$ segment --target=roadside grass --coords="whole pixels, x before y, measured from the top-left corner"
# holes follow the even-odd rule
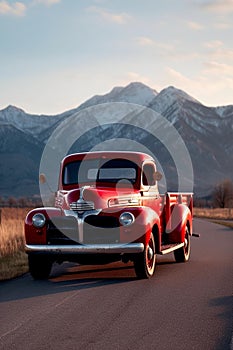
[[[207,208],[194,208],[194,216],[199,217],[214,219],[229,220],[233,220],[233,208],[213,208],[215,209]]]
[[[233,221],[228,221],[230,222],[225,221],[211,220],[211,222],[225,226],[230,228],[233,229]]]
[[[214,223],[223,225],[233,229],[233,208],[218,208],[214,209],[206,208],[194,208],[194,216],[200,218],[205,218],[210,220],[210,221]]]
[[[1,208],[0,238],[0,280],[4,280],[13,278],[23,274],[28,271],[28,267],[27,256],[24,250],[25,239],[24,236],[24,220],[27,213],[30,210],[26,208]]]

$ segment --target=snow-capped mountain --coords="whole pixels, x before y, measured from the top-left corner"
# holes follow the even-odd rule
[[[233,179],[233,105],[216,107],[207,107],[183,91],[173,87],[164,88],[160,93],[141,83],[132,83],[125,87],[115,87],[108,94],[94,96],[76,108],[55,116],[37,115],[31,115],[16,107],[10,106],[0,111],[0,196],[21,196],[39,194],[38,178],[40,159],[48,138],[61,122],[65,121],[70,117],[95,105],[102,105],[100,120],[104,123],[109,120],[109,124],[115,121],[119,116],[120,111],[109,113],[104,104],[111,102],[126,102],[148,107],[160,114],[170,122],[177,130],[183,139],[190,154],[194,170],[195,193],[200,196],[210,193],[214,185],[220,181],[227,178]],[[83,151],[88,151],[101,142],[111,139],[125,138],[144,144],[156,155],[165,172],[167,182],[170,190],[177,190],[175,180],[177,176],[173,161],[165,146],[145,132],[140,132],[120,123],[118,118],[118,124],[102,126],[93,116],[93,122],[96,127],[87,132],[70,147],[70,152]],[[155,125],[155,121],[147,118],[144,121],[146,130],[150,130],[150,125]],[[85,126],[85,113],[81,113],[80,123]],[[118,141],[119,149],[124,148],[124,143]]]
[[[117,87],[113,88],[111,92],[105,95],[101,96],[102,95],[97,95],[88,100],[79,107],[84,108],[92,106],[98,104],[112,102],[125,102],[138,104],[144,106],[148,106],[149,104],[158,94],[155,90],[141,83],[134,82],[124,87]]]

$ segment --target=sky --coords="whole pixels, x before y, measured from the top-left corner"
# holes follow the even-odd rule
[[[131,82],[141,82],[158,91],[172,85],[183,90],[207,106],[215,106],[233,104],[233,0],[61,0],[30,0],[20,1],[0,0],[0,110],[12,104],[31,114],[58,114],[78,106],[93,96],[107,93],[116,86],[125,86]]]

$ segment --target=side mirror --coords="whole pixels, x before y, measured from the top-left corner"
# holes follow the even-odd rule
[[[158,171],[156,171],[155,174],[155,179],[156,181],[160,181],[162,178],[162,174]]]
[[[46,175],[43,173],[42,172],[39,176],[39,180],[40,184],[45,184],[47,180],[46,179]]]
[[[146,186],[154,186],[156,183],[156,181],[160,181],[162,177],[162,175],[159,171],[155,171],[155,167],[154,164],[148,163],[149,164],[145,164],[143,168],[143,185]]]

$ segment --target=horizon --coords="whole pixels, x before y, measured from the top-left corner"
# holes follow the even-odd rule
[[[103,95],[117,86],[126,86],[132,81],[138,81],[158,91],[170,86],[174,86],[184,91],[206,106],[224,106],[233,104],[233,49],[232,44],[233,22],[233,2],[229,0],[166,0],[157,4],[152,0],[148,0],[146,5],[140,0],[87,0],[83,2],[75,1],[69,2],[62,0],[0,0],[0,37],[1,41],[0,76],[0,89],[1,93],[0,110],[11,104],[32,114],[54,115],[75,108],[95,95]]]

